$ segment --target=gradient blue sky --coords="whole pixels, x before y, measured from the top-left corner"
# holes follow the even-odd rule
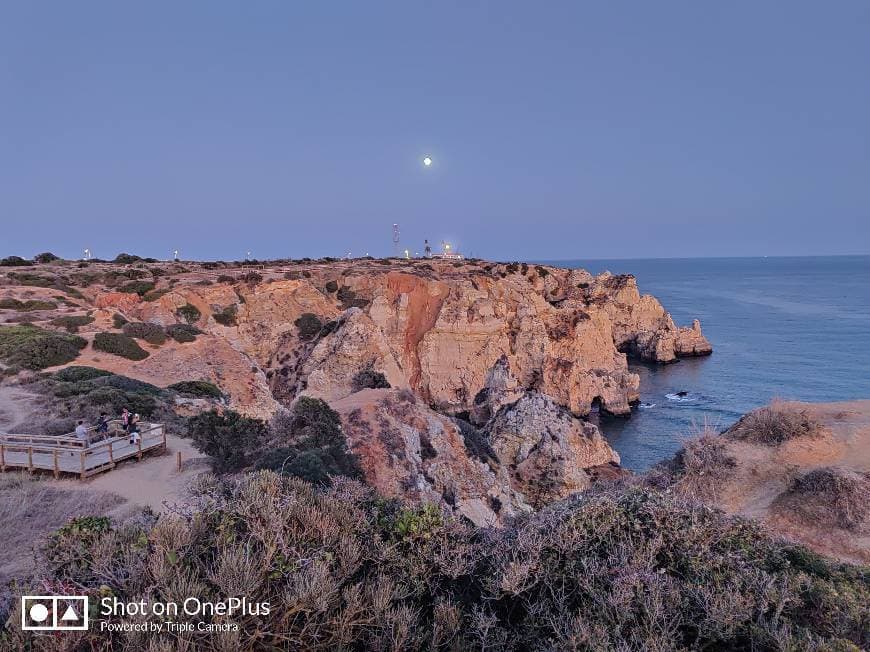
[[[72,258],[86,246],[106,258],[122,250],[166,258],[176,246],[188,258],[268,257],[390,253],[392,222],[400,222],[405,244],[419,250],[424,237],[455,240],[466,253],[499,259],[525,259],[870,253],[870,2],[861,1],[641,2],[217,2],[4,2],[0,16],[0,256],[50,250]],[[419,163],[425,152],[436,159],[430,170]]]

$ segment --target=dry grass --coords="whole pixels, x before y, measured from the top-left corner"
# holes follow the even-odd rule
[[[749,442],[774,446],[801,437],[812,437],[820,435],[824,427],[818,422],[810,410],[797,405],[780,401],[773,401],[770,405],[755,410],[745,415],[733,426],[727,431],[728,435],[741,440]]]
[[[659,465],[646,474],[645,482],[649,486],[672,489],[683,495],[707,499],[714,498],[724,483],[731,475],[737,463],[735,458],[728,452],[727,441],[706,426],[698,435],[686,441],[683,447],[672,460]]]
[[[123,501],[119,497],[109,494],[97,494],[59,488],[53,481],[41,479],[23,472],[7,473],[0,475],[0,540],[3,552],[0,562],[0,583],[4,583],[14,576],[19,576],[31,569],[34,546],[47,534],[53,531],[75,516],[86,515],[102,515]]]
[[[820,467],[795,478],[792,485],[781,501],[787,507],[815,526],[823,528],[836,527],[852,531],[867,531],[870,515],[870,474],[855,472],[840,468]]]
[[[498,530],[478,529],[429,507],[410,508],[381,498],[360,483],[339,479],[331,487],[318,490],[302,481],[264,472],[232,478],[201,477],[194,505],[154,521],[145,519],[102,529],[67,528],[52,538],[43,587],[71,586],[92,595],[109,592],[122,599],[179,600],[192,595],[207,598],[240,594],[255,602],[270,601],[269,616],[232,616],[240,628],[230,641],[197,632],[184,636],[184,649],[415,650],[663,650],[853,649],[867,644],[868,580],[863,570],[830,563],[808,551],[770,539],[760,527],[670,495],[633,488],[594,493],[563,502]],[[77,640],[77,649],[177,649],[179,642],[151,634],[111,635],[94,628]],[[13,626],[4,634],[12,649],[69,650],[70,638],[27,639]]]

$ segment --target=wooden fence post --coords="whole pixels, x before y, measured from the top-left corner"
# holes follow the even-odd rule
[[[33,447],[29,445],[28,450],[28,468],[29,472],[33,473]]]
[[[141,462],[142,456],[142,438],[140,433],[140,437],[138,439],[137,443],[138,451],[137,456],[139,461],[140,460]]]
[[[6,471],[5,455],[5,446],[2,444],[0,444],[0,469],[2,469],[2,473]]]
[[[114,464],[113,451],[113,442],[111,441],[110,440],[108,449],[109,451],[109,459],[110,463]]]
[[[162,444],[163,452],[165,453],[167,449],[166,433],[165,426],[166,425],[161,425],[162,440]]]
[[[182,467],[182,456],[181,451],[177,451],[177,471],[181,473]]]
[[[59,479],[58,450],[54,448],[53,453],[53,463],[54,475],[55,479]]]
[[[83,449],[80,453],[80,479],[83,480],[85,479],[85,452]]]

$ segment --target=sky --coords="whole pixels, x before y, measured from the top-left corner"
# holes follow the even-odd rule
[[[420,252],[423,240],[451,242],[466,254],[500,260],[855,254],[870,254],[870,4],[866,0],[561,2],[371,0],[367,2],[43,1],[0,3],[0,256],[48,251],[77,258],[85,247],[104,259],[125,251],[161,258],[223,259],[358,255],[390,255],[393,223],[400,223],[402,248]]]

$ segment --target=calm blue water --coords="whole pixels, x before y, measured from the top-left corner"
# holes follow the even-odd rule
[[[641,402],[655,407],[634,409],[630,419],[603,419],[600,426],[628,469],[643,470],[678,450],[681,440],[706,422],[719,430],[733,423],[740,415],[777,397],[810,401],[835,401],[870,397],[870,256],[836,257],[620,260],[559,261],[558,265],[584,268],[592,272],[630,273],[636,275],[641,292],[655,295],[678,323],[684,326],[697,316],[715,351],[709,358],[686,359],[670,366],[631,365],[641,377]],[[689,401],[669,400],[665,395],[682,390],[692,393]]]

